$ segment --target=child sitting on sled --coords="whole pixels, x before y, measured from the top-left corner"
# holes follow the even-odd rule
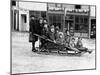
[[[91,51],[89,51],[89,49],[85,47],[83,47],[82,38],[80,37],[78,37],[78,40],[76,44],[76,48],[81,51],[85,51],[89,53],[93,52]]]
[[[65,33],[64,37],[65,35],[65,45],[68,46],[71,39],[71,36],[68,30],[66,30]]]
[[[56,43],[59,44],[64,45],[65,44],[64,41],[65,43],[64,38],[64,34],[61,32],[59,32],[59,36],[56,40]]]
[[[55,38],[55,28],[53,24],[50,26],[49,35],[49,39],[56,43]]]
[[[72,38],[69,43],[69,47],[70,49],[75,51],[76,53],[80,53],[80,52],[76,47],[75,40],[76,39],[72,37]]]
[[[49,36],[49,33],[48,24],[46,23],[45,22],[42,30],[42,35],[46,40]],[[43,48],[45,44],[47,41],[43,39],[41,39],[41,43],[42,43],[40,47],[41,48]]]

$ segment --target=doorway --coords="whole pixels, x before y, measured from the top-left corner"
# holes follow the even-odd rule
[[[14,24],[13,22],[14,26],[14,30],[16,30],[16,13],[14,13]]]
[[[22,24],[21,29],[22,31],[26,31],[26,27],[27,19],[26,14],[22,14],[21,17],[21,26]]]

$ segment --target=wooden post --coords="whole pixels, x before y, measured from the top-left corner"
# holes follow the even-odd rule
[[[48,26],[50,24],[49,21],[48,10],[48,2],[47,5],[47,10],[46,14],[48,23]]]
[[[90,40],[91,30],[91,20],[90,13],[91,9],[90,11],[90,4],[89,6],[89,25],[88,29],[89,27],[88,37]]]
[[[65,14],[65,9],[64,7],[64,12],[63,21],[64,19],[63,24],[63,33],[66,31],[64,30],[65,28],[65,18],[66,12]]]

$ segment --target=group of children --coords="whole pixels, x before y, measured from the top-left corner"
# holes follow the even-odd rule
[[[52,24],[49,28],[47,23],[44,24],[44,25],[43,32],[43,36],[44,36],[49,39],[53,41],[55,43],[63,45],[66,47],[68,47],[73,50],[77,53],[80,53],[82,51],[86,51],[90,53],[93,51],[89,51],[87,48],[83,47],[82,38],[80,37],[79,36],[76,44],[75,42],[76,40],[75,39],[72,35],[71,37],[68,31],[65,32],[67,33],[60,32],[59,30],[59,26],[56,26],[56,27],[53,25]],[[45,42],[47,41],[43,40],[45,44]]]

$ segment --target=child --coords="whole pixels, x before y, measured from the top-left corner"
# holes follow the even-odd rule
[[[48,37],[49,34],[48,25],[49,24],[45,23],[42,31],[42,35],[46,37]]]
[[[83,47],[82,38],[80,37],[78,37],[78,40],[76,44],[76,48],[81,51],[87,51],[88,53],[92,53],[92,51],[89,51],[88,48]]]
[[[68,30],[66,30],[65,35],[65,43],[67,44],[64,44],[68,47],[71,37]]]
[[[49,37],[49,34],[48,25],[49,24],[45,23],[42,30],[42,35],[45,39]],[[47,41],[43,39],[41,39],[41,43],[42,43],[40,48],[43,48],[45,44]]]
[[[47,48],[48,52],[51,52],[52,47],[54,50],[55,46],[55,42],[56,44],[55,37],[55,29],[54,25],[51,25],[50,27],[48,40],[45,47]]]
[[[78,37],[78,42],[77,40],[76,47],[78,48],[82,48],[83,47],[82,38]]]
[[[70,49],[71,49],[78,53],[80,52],[76,47],[75,42],[75,38],[72,38],[70,42],[69,41],[69,45]]]
[[[64,45],[64,34],[61,32],[59,32],[59,36],[56,40],[56,43],[63,45]]]
[[[55,31],[55,39],[59,38],[59,28],[60,27],[56,26]]]
[[[49,39],[55,42],[55,29],[54,25],[51,25],[50,28],[49,35]]]

